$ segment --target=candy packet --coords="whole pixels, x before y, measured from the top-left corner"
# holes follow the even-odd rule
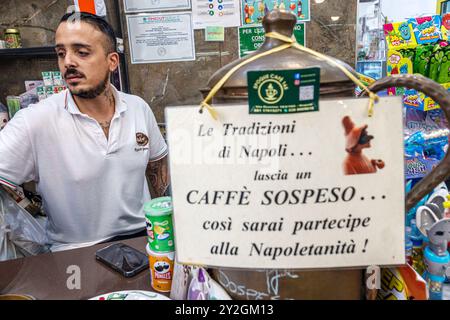
[[[430,133],[425,133],[422,131],[417,131],[413,133],[405,138],[404,147],[406,157],[421,157],[427,160],[436,160],[440,161],[444,158],[448,145],[448,136],[450,132],[448,129],[438,129],[428,132]]]
[[[420,99],[419,93],[417,90],[413,89],[406,89],[403,98],[403,102],[405,107],[414,108],[419,108],[420,106]]]
[[[402,49],[413,48],[417,46],[417,42],[415,38],[412,26],[406,22],[400,22],[396,23],[385,24],[383,27],[387,45],[389,49],[396,50]]]
[[[0,132],[6,125],[6,124],[9,120],[8,110],[6,106],[4,106],[0,101]]]
[[[440,106],[430,97],[421,92],[419,94],[419,105],[418,109],[425,111],[439,110]],[[448,91],[450,91],[450,83],[442,83],[442,86]],[[446,122],[445,116],[444,118],[445,122]]]
[[[439,70],[439,73],[437,78],[437,82],[442,84],[450,82],[450,78],[449,74],[450,68],[450,48],[447,44],[444,48],[442,42],[441,44],[441,49],[443,53]]]
[[[436,44],[433,48],[433,52],[430,58],[429,67],[429,78],[437,82],[438,80],[440,69],[441,64],[444,56],[444,49],[440,44]]]
[[[426,159],[420,156],[412,157],[407,156],[405,159],[405,179],[419,179],[423,178],[431,172],[433,168],[439,164],[439,160]]]
[[[438,14],[433,16],[414,18],[408,20],[408,22],[412,27],[414,34],[416,40],[418,45],[435,43],[437,41],[442,38],[441,27],[442,23],[441,18]]]
[[[430,76],[429,75],[429,64],[432,53],[433,47],[432,45],[425,45],[421,46],[417,46],[416,52],[413,63],[413,73],[418,73],[426,77]]]
[[[387,74],[388,76],[398,74],[412,74],[413,72],[413,64],[411,59],[411,55],[404,57],[402,53],[399,51],[393,50],[389,50],[388,52],[387,65]]]
[[[450,13],[446,13],[442,18],[442,24],[441,29],[442,39],[446,41],[448,40],[450,31]]]
[[[443,110],[441,109],[434,109],[436,110],[431,110],[425,113],[425,121],[429,128],[430,127],[432,128],[426,131],[429,132],[437,130],[442,129],[447,129],[449,126],[447,119]],[[446,84],[446,88],[450,88],[450,84]]]
[[[402,49],[398,51],[401,53],[402,57],[411,61],[411,64],[413,64],[415,56],[416,50],[417,49]]]
[[[387,67],[387,76],[398,74],[413,74],[413,64],[411,59],[414,55],[409,51],[405,50],[406,57],[403,56],[402,52],[395,50],[388,50]],[[400,87],[395,88],[389,88],[387,91],[388,95],[399,96],[403,96],[405,93],[405,89]]]
[[[417,109],[407,108],[405,108],[404,113],[404,132],[405,136],[408,136],[418,131],[424,130],[426,125],[425,119],[426,117],[425,112],[421,111]]]
[[[231,300],[231,298],[222,286],[217,283],[209,274],[207,270],[200,266],[186,265],[175,263],[174,270],[174,276],[172,282],[170,297],[173,300]]]

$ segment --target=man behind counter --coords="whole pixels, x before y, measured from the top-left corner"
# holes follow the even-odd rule
[[[118,236],[135,234],[145,228],[143,205],[150,197],[145,175],[149,176],[153,197],[162,196],[168,185],[167,160],[167,148],[150,107],[139,97],[119,92],[109,81],[110,73],[118,67],[119,57],[116,51],[116,40],[113,29],[101,18],[88,13],[64,14],[56,31],[55,37],[59,68],[66,82],[68,89],[18,112],[0,133],[0,183],[18,185],[34,180],[42,197],[48,218],[46,229],[54,251],[90,245]]]

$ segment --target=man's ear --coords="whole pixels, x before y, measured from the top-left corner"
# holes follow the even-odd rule
[[[109,66],[110,72],[111,72],[115,71],[119,65],[119,60],[120,62],[119,55],[117,52],[111,52],[113,53],[109,53],[107,59],[108,57],[109,64],[110,68]]]

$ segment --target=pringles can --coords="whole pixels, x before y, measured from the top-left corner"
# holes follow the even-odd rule
[[[9,119],[12,119],[15,114],[19,111],[21,106],[20,101],[20,97],[18,96],[7,96],[7,105],[9,117]]]
[[[20,32],[18,29],[14,29],[12,28],[10,29],[6,29],[4,35],[4,39],[6,46],[6,48],[21,48],[21,39]]]
[[[174,243],[172,213],[173,213],[172,206],[172,201],[171,197],[163,197],[159,198],[153,199],[144,205],[144,209],[148,238],[148,242],[151,250],[157,252],[171,252],[175,250]]]
[[[149,260],[149,264],[151,275],[151,284],[153,289],[160,292],[170,292],[171,288],[174,271],[175,251],[165,253],[155,252],[151,250],[149,244],[147,244],[146,249],[148,256]]]

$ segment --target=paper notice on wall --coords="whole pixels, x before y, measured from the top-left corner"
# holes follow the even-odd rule
[[[405,204],[402,111],[402,100],[398,97],[380,98],[373,117],[368,117],[368,99],[341,99],[321,101],[319,110],[314,112],[275,115],[249,114],[248,105],[215,106],[219,121],[214,120],[206,110],[200,115],[198,106],[167,107],[166,115],[176,239],[177,257],[180,263],[232,268],[303,269],[396,265],[405,263],[404,230]]]
[[[132,64],[147,63],[152,63],[182,61],[190,61],[195,60],[195,45],[192,24],[192,17],[190,12],[182,12],[178,13],[150,14],[127,15],[127,20],[131,57]]]
[[[124,9],[126,13],[145,12],[157,11],[174,10],[180,10],[189,9],[191,4],[189,0],[124,0]]]
[[[288,11],[294,14],[297,18],[297,22],[310,21],[310,0],[242,0],[241,12],[242,12],[242,26],[253,25],[260,25],[264,16],[266,13],[275,9],[279,9]]]
[[[224,27],[211,26],[207,26],[205,29],[205,41],[212,41],[219,42],[223,42],[225,38],[224,36],[225,30],[224,32]]]
[[[206,26],[239,27],[241,22],[240,17],[240,4],[239,0],[192,0],[192,8],[194,28],[197,29],[204,29]]]

